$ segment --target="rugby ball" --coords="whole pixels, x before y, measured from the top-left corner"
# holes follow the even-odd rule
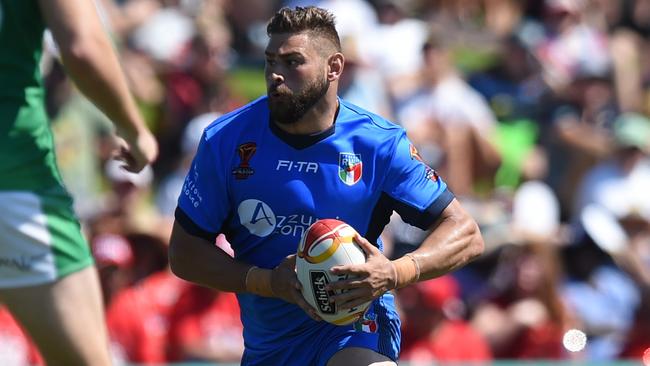
[[[364,252],[354,240],[356,231],[349,225],[339,220],[331,219],[323,219],[315,222],[305,231],[301,239],[297,253],[296,266],[297,276],[302,285],[302,293],[307,302],[315,309],[323,320],[338,325],[344,325],[352,323],[359,319],[366,311],[370,302],[351,309],[341,310],[337,308],[336,304],[330,303],[330,298],[341,291],[328,291],[324,288],[327,284],[348,278],[348,275],[336,275],[329,271],[333,266],[351,264],[360,264],[366,262],[366,257]]]

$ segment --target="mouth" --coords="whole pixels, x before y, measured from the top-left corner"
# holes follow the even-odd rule
[[[266,93],[270,96],[276,97],[280,97],[291,94],[290,93],[290,92],[286,85],[279,84],[277,85],[271,85],[268,89],[268,93]]]

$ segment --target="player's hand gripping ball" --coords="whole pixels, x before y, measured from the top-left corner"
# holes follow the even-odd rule
[[[346,325],[358,320],[368,308],[370,301],[354,308],[342,310],[337,309],[336,304],[330,303],[330,298],[341,291],[326,291],[325,286],[329,283],[347,279],[348,275],[335,275],[329,271],[334,266],[350,264],[361,264],[366,262],[366,256],[364,252],[354,240],[356,231],[349,225],[341,221],[333,219],[324,219],[317,221],[307,229],[301,239],[297,254],[296,265],[297,276],[302,285],[302,293],[307,302],[314,307],[322,319],[336,325]]]

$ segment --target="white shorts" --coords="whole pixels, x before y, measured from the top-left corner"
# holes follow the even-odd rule
[[[0,288],[9,288],[31,286],[53,282],[66,275],[85,268],[93,263],[89,248],[81,232],[79,224],[72,207],[72,200],[62,186],[39,192],[15,191],[0,191]]]

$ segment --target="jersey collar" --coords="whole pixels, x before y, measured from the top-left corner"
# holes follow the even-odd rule
[[[296,149],[301,150],[311,146],[328,137],[335,133],[336,121],[339,114],[341,104],[339,99],[339,101],[332,126],[325,130],[312,134],[303,135],[301,134],[292,134],[285,131],[280,128],[269,118],[269,127],[273,134],[287,144]]]

